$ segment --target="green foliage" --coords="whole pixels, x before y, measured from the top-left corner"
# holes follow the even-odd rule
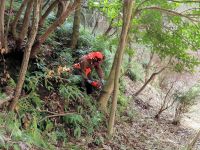
[[[69,101],[72,100],[70,101],[82,99],[84,96],[80,90],[77,86],[64,85],[60,85],[59,92],[61,95],[62,96],[67,100]]]
[[[129,77],[132,81],[136,81],[144,79],[144,70],[141,64],[136,62],[132,62],[134,63],[131,63],[131,65],[126,71],[126,75],[130,76]]]
[[[88,134],[92,134],[96,128],[97,130],[98,128],[103,121],[104,119],[104,117],[102,113],[96,110],[94,110],[90,113],[92,114],[90,115],[85,116],[87,117],[87,119],[84,125],[87,130],[87,132]]]
[[[117,101],[118,105],[118,110],[120,116],[122,112],[123,114],[126,109],[129,103],[130,102],[128,97],[121,91],[120,92],[120,93],[118,97],[118,103]]]
[[[31,149],[36,148],[54,149],[56,148],[52,146],[46,141],[44,141],[44,139],[41,135],[39,130],[37,128],[37,122],[34,117],[32,124],[31,129],[26,131],[22,130],[21,129],[21,125],[20,121],[16,118],[16,114],[15,114],[11,112],[10,113],[2,115],[0,119],[0,125],[5,127],[0,129],[0,148],[4,149],[6,148],[8,149],[12,147],[14,149],[19,149],[19,147],[18,143],[22,142],[26,147]]]
[[[15,82],[11,77],[8,81],[8,86],[14,88],[16,87],[16,83]]]
[[[68,115],[64,117],[64,121],[67,123],[72,125],[72,126],[76,125],[74,126],[81,125],[83,122],[83,117],[81,115],[75,114],[71,114],[73,115]]]
[[[86,29],[80,28],[80,33],[78,43],[80,49],[87,48],[87,49],[91,47],[93,42],[94,42],[95,38],[94,35],[92,35],[90,31]]]
[[[4,99],[6,97],[5,93],[1,93],[0,91],[0,99]]]
[[[173,61],[174,70],[180,72],[184,70],[193,71],[195,66],[199,65],[199,60],[191,54],[190,50],[196,51],[195,50],[199,49],[200,45],[199,46],[200,40],[199,26],[189,21],[182,16],[178,15],[170,15],[166,10],[173,11],[180,6],[175,3],[170,3],[164,0],[159,1],[157,0],[151,0],[153,1],[148,1],[144,3],[141,7],[150,7],[155,5],[165,10],[159,11],[155,9],[147,9],[142,10],[139,17],[134,18],[132,22],[135,28],[131,30],[135,36],[136,42],[141,43],[147,47],[150,51],[156,52],[162,60],[171,58],[175,61]],[[137,5],[140,5],[141,1],[136,1]],[[143,27],[141,30],[141,26]]]
[[[64,66],[66,65],[67,67],[71,67],[72,63],[73,65],[74,59],[72,56],[72,50],[68,48],[67,49],[63,49],[61,52],[57,53],[58,57],[58,60],[55,65],[59,65]]]
[[[122,9],[122,1],[118,0],[114,0],[110,1],[106,0],[95,1],[93,0],[89,0],[88,3],[90,8],[95,8],[97,9],[105,15],[109,20],[118,18],[119,15]]]
[[[178,102],[185,105],[192,105],[195,101],[198,96],[200,96],[199,94],[200,92],[200,86],[198,85],[196,85],[194,86],[188,90],[184,92],[176,92],[174,95],[174,99]]]

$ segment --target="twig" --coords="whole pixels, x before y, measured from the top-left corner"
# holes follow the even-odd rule
[[[74,112],[70,112],[68,113],[56,114],[47,116],[40,120],[39,122],[43,122],[41,121],[45,120],[49,118],[58,117],[74,114],[77,114]]]

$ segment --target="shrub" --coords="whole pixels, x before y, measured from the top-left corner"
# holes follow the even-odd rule
[[[133,81],[143,80],[144,78],[144,71],[142,65],[136,62],[132,62],[134,63],[131,63],[130,67],[126,70],[126,75]]]
[[[194,104],[196,99],[199,95],[200,91],[200,86],[198,85],[196,85],[194,86],[188,90],[184,92],[176,92],[174,95],[174,99],[175,99],[177,103],[176,105],[175,116],[173,120],[173,124],[179,124],[182,114],[187,112],[190,106]]]

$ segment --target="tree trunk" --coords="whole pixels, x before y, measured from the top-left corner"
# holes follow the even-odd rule
[[[9,110],[13,111],[14,110],[20,96],[22,88],[25,78],[25,77],[27,70],[29,61],[31,50],[33,44],[37,33],[39,20],[39,17],[40,3],[41,5],[40,0],[35,0],[34,2],[33,19],[32,23],[32,27],[29,39],[27,44],[25,50],[21,67],[20,71],[17,85],[15,90],[14,97],[9,106]]]
[[[60,1],[58,4],[58,7],[56,17],[59,18],[62,14],[64,10],[64,2]]]
[[[99,109],[103,112],[107,113],[107,109],[108,101],[110,97],[112,92],[113,92],[114,84],[115,72],[117,64],[118,59],[117,61],[118,55],[117,57],[118,52],[118,50],[115,55],[115,56],[112,66],[109,76],[108,80],[107,80],[106,84],[103,89],[101,93],[100,97],[98,101],[99,101]]]
[[[33,2],[33,0],[29,0],[28,4],[27,5],[23,21],[23,25],[22,26],[21,31],[18,38],[16,42],[16,48],[18,51],[21,47],[21,45],[27,34],[29,26],[31,14],[33,7],[34,0]]]
[[[117,107],[117,101],[119,89],[119,84],[120,70],[122,62],[124,51],[125,48],[128,31],[130,24],[131,17],[133,4],[133,0],[124,0],[123,15],[123,25],[121,33],[119,47],[118,45],[119,53],[117,55],[118,60],[115,72],[114,88],[114,92],[112,101],[112,105],[110,115],[108,127],[108,134],[111,135],[113,134],[114,130],[114,125],[115,115]]]
[[[9,52],[8,43],[8,38],[10,23],[12,10],[13,4],[13,0],[10,0],[9,14],[6,28],[5,35],[5,51],[6,49],[5,53],[8,53]]]
[[[18,39],[18,35],[16,30],[17,26],[17,23],[20,18],[21,15],[28,1],[29,0],[24,0],[21,5],[16,15],[12,24],[12,28],[11,26],[13,37],[16,39]]]
[[[44,3],[43,7],[42,5],[42,10],[46,8],[45,7],[49,4],[50,0],[47,0],[46,3]]]
[[[5,9],[5,5],[6,1],[5,0],[1,0],[0,11],[0,49],[3,48],[5,48],[5,42],[4,27],[4,19]]]
[[[55,0],[48,8],[42,16],[39,21],[39,25],[40,27],[43,26],[44,22],[47,17],[57,5],[59,1]]]
[[[142,92],[145,88],[155,77],[155,76],[159,74],[167,68],[165,67],[163,68],[159,71],[155,73],[154,72],[151,76],[144,84],[134,95],[137,96]]]
[[[76,48],[79,36],[80,21],[81,11],[81,4],[82,0],[80,0],[79,4],[78,5],[74,15],[73,30],[71,44],[71,48],[74,49]]]
[[[43,44],[50,34],[59,26],[64,23],[66,19],[74,10],[77,6],[77,5],[80,1],[81,0],[76,0],[73,4],[69,4],[69,1],[67,1],[66,8],[65,6],[64,11],[60,17],[54,22],[53,23],[45,32],[44,34],[40,36],[36,42],[35,42],[31,51],[31,58],[35,58],[41,45],[42,44]]]

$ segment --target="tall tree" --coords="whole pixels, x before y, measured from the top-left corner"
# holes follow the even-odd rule
[[[14,97],[10,104],[9,109],[13,111],[14,110],[20,96],[22,88],[25,78],[26,73],[28,66],[31,50],[31,49],[36,37],[38,28],[39,20],[40,13],[39,13],[41,2],[41,0],[35,0],[34,3],[33,18],[32,22],[32,26],[30,36],[28,40],[28,42],[26,46],[25,50],[21,67],[19,76],[14,95]]]
[[[173,57],[173,60],[176,59],[177,63],[175,63],[175,68],[179,70],[184,67],[190,70],[194,66],[198,64],[198,61],[192,56],[188,53],[187,49],[198,49],[200,43],[199,32],[196,22],[195,18],[189,16],[194,13],[195,7],[182,12],[181,13],[175,10],[181,5],[175,1],[171,1],[171,2],[163,0],[160,1],[154,0],[151,1],[145,0],[143,1],[136,1],[134,8],[134,16],[137,16],[132,18],[132,22],[134,27],[130,31],[135,38],[136,39],[135,43],[140,43],[143,45],[147,46],[148,49],[152,50],[155,54],[159,55],[162,60],[165,58]],[[107,107],[108,101],[113,90],[114,84],[114,79],[113,75],[115,68],[113,65],[107,82],[104,88],[99,99],[100,109],[106,111]],[[159,74],[162,70],[157,72],[147,79],[145,83],[149,83],[155,76]],[[102,8],[102,4],[101,6],[102,9],[107,10],[107,9]],[[109,2],[103,1],[107,4]],[[191,1],[192,4],[196,2]],[[172,29],[173,26],[176,29]],[[191,42],[192,39],[196,39],[194,40]],[[115,63],[116,56],[114,60]]]
[[[115,71],[114,88],[114,92],[112,101],[112,105],[110,115],[108,127],[108,131],[109,135],[112,135],[114,131],[114,127],[115,115],[117,107],[117,101],[119,89],[119,84],[120,70],[122,62],[124,51],[126,45],[126,41],[131,18],[133,6],[134,1],[132,0],[124,0],[123,13],[123,24],[121,33],[120,38],[120,42],[118,46],[117,63],[117,65]]]

